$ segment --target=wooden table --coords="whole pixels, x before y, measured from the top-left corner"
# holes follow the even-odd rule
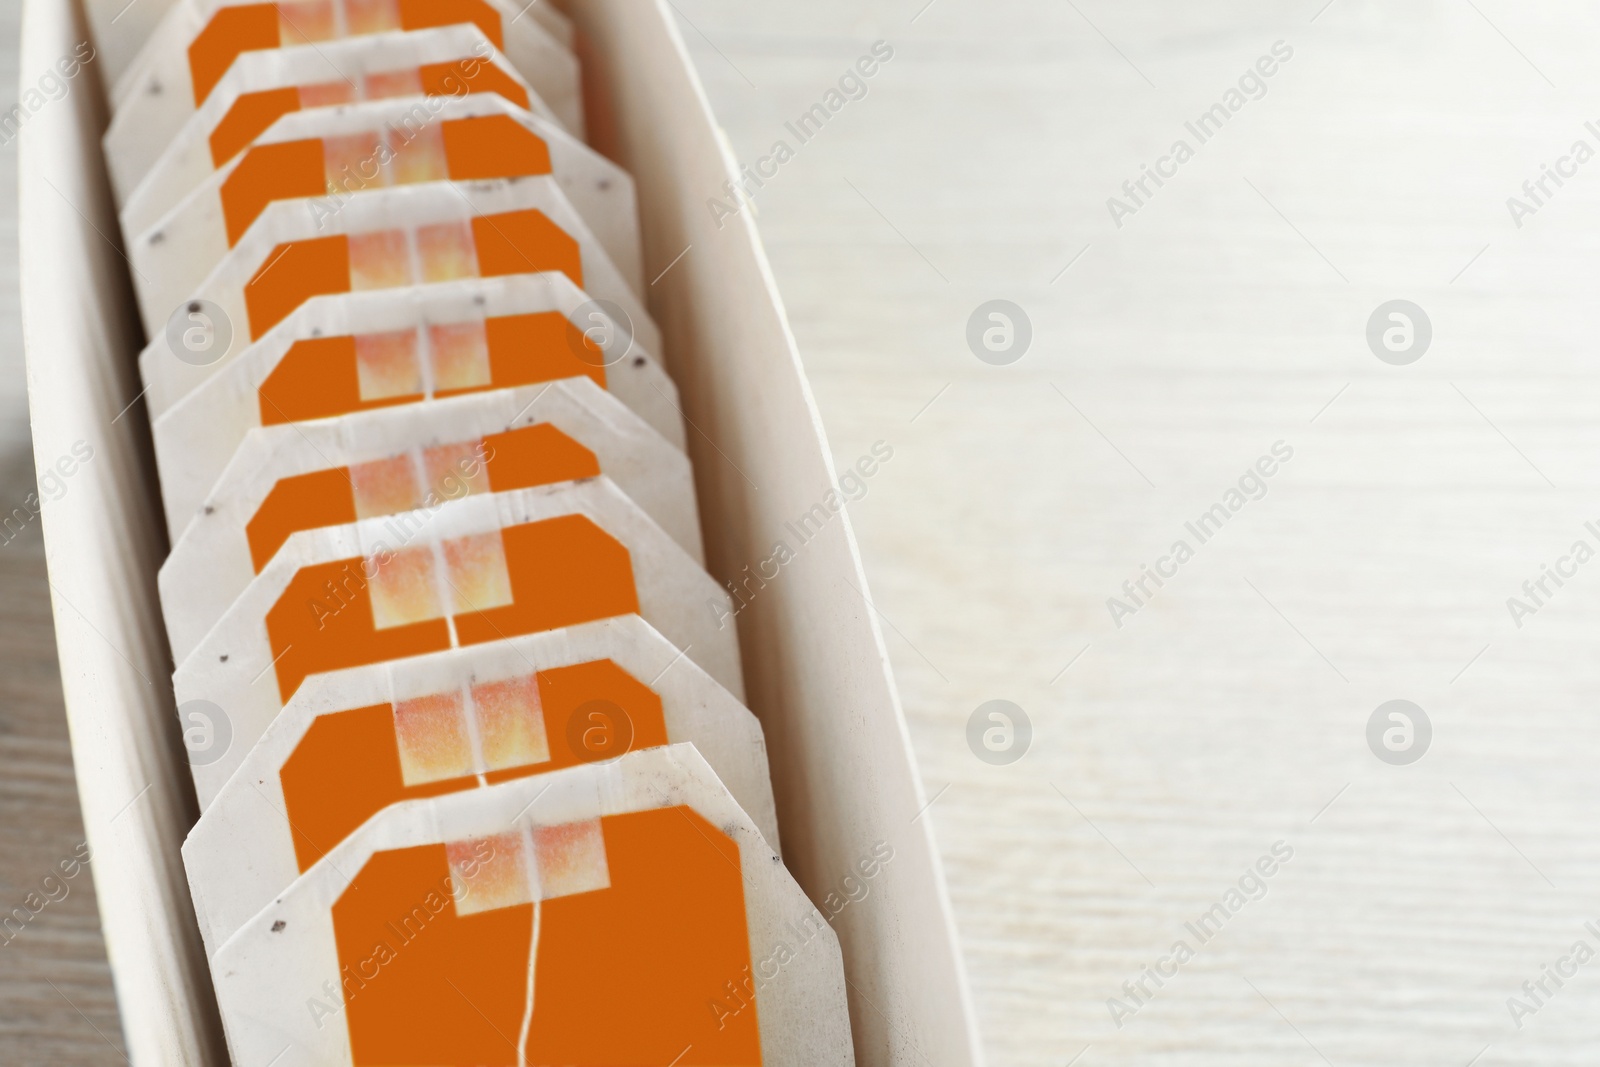
[[[1504,2],[1110,4],[954,0],[786,5],[677,0],[689,44],[738,158],[753,165],[877,38],[892,43],[895,57],[755,194],[761,228],[841,467],[882,438],[896,453],[852,510],[927,786],[986,1045],[994,1065],[1209,1064],[1594,1064],[1600,1044],[1600,963],[1584,968],[1517,1029],[1506,1002],[1581,939],[1599,951],[1595,826],[1600,562],[1590,564],[1517,628],[1505,602],[1566,552],[1600,513],[1600,386],[1592,276],[1600,219],[1600,160],[1586,165],[1517,228],[1505,202],[1580,137],[1599,149],[1593,11],[1532,12]],[[1383,764],[1365,742],[1368,717],[1393,697],[1424,707],[1436,731],[1429,754],[1411,767]],[[1027,757],[1007,767],[980,762],[965,741],[968,716],[996,697],[1024,707],[1035,732]],[[1368,316],[1392,298],[1416,302],[1433,322],[1432,347],[1408,367],[1380,362],[1365,340]],[[1033,346],[1008,367],[980,363],[965,341],[971,312],[998,297],[1026,309]],[[1184,530],[1280,440],[1295,454],[1205,545]],[[1280,839],[1294,854],[1206,945],[1186,931]],[[1281,40],[1294,54],[1203,143],[1186,129]],[[1118,629],[1105,603],[1183,537],[1196,553]],[[1140,1005],[1121,990],[1184,938],[1196,954]],[[1121,189],[1183,138],[1195,153],[1138,204]],[[1138,209],[1113,223],[1110,196]]]
[[[1582,167],[1517,226],[1505,201],[1565,154],[1600,108],[1591,49],[1600,21],[1576,4],[1529,12],[1502,0],[1184,4],[954,0],[756,5],[732,0],[673,0],[737,158],[768,171],[754,205],[841,468],[883,441],[895,450],[852,509],[924,775],[992,1065],[1593,1064],[1600,962],[1583,967],[1516,1024],[1506,1003],[1598,925],[1596,656],[1600,561],[1582,567],[1517,626],[1505,602],[1600,524],[1600,387],[1590,275],[1600,219],[1600,160]],[[0,886],[11,900],[77,839],[37,561],[18,545],[0,551],[7,611],[0,761]],[[0,969],[0,1021],[27,1063],[117,1063],[115,1027],[85,884],[8,949],[24,962]],[[1381,763],[1365,738],[1375,708],[1399,697],[1425,708],[1435,732],[1427,756],[1409,767]],[[1394,298],[1414,301],[1432,321],[1432,346],[1410,366],[1380,362],[1365,337],[1373,310]],[[1017,363],[990,366],[968,348],[968,317],[992,299],[1014,301],[1032,322],[1032,345]],[[1021,761],[991,766],[967,746],[968,718],[991,698],[1025,708],[1034,736]],[[1205,544],[1185,530],[1281,440],[1295,454]],[[1188,129],[1281,39],[1294,53],[1203,145]],[[804,141],[788,130],[881,38],[895,53]],[[1189,932],[1279,842],[1293,853],[1235,913]],[[1116,626],[1105,602],[1156,564],[1174,572]],[[1121,189],[1144,164],[1176,172],[1133,199]],[[1162,160],[1180,137],[1196,150],[1181,166]],[[1180,538],[1195,550],[1181,566],[1160,562]],[[1195,955],[1178,966],[1170,947],[1182,938]],[[1138,209],[1113,223],[1110,196]],[[784,138],[793,157],[761,163]]]

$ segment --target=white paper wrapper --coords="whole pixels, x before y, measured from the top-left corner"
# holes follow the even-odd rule
[[[410,511],[431,499],[439,501],[605,475],[699,563],[704,563],[688,458],[586,378],[561,382],[450,398],[430,405],[389,408],[331,419],[253,430],[169,554],[158,575],[162,601],[206,631],[215,623],[293,531]]]
[[[252,745],[308,675],[637,613],[742,701],[743,682],[730,598],[691,557],[605,477],[583,482],[463,498],[426,510],[294,534],[208,633],[175,603],[166,618],[175,660],[174,687],[179,708],[199,699],[226,717],[234,744]]]
[[[195,187],[272,121],[262,94],[294,89],[293,100],[270,100],[273,113],[343,102],[414,95],[420,92],[466,94],[500,85],[531,110],[555,121],[555,115],[476,25],[470,23],[413,32],[385,33],[241,54],[207,98],[167,140],[114,117],[102,140],[114,194],[119,206],[145,202],[155,189],[174,188],[181,194]],[[424,88],[419,77],[425,67],[438,76],[440,66],[447,71],[433,88]],[[218,148],[228,152],[218,160]]]
[[[409,182],[511,178],[557,186],[637,295],[644,287],[636,201],[630,175],[549,121],[492,93],[467,96],[413,96],[294,111],[277,119],[249,148],[193,186],[147,183],[124,208],[120,219],[125,236],[141,250],[137,267],[150,275],[198,280],[230,247],[230,234],[241,235],[252,213],[263,210],[260,196],[273,195],[302,204],[320,224],[347,209],[350,203]],[[159,244],[140,239],[147,233],[160,233]]]
[[[670,1063],[688,1048],[702,1051],[691,1063],[756,1063],[772,1067],[846,1067],[854,1063],[841,958],[831,930],[692,746],[636,752],[617,761],[391,807],[361,829],[225,942],[211,962],[234,1062],[292,1067],[352,1064],[352,1034],[370,1048],[387,1038],[398,1046],[390,1056],[372,1049],[370,1062],[455,1062]],[[640,895],[667,914],[612,913],[607,907]],[[637,836],[646,829],[662,833],[654,862],[639,862]],[[409,1013],[397,1007],[414,982],[438,982],[438,994],[418,994]],[[635,1057],[614,1050],[623,1039],[650,1043]],[[629,958],[650,977],[629,984]],[[551,1043],[577,1027],[580,1045]],[[390,933],[381,909],[393,905],[395,927]],[[503,1046],[512,1041],[530,1051],[523,1059]],[[434,964],[454,949],[460,965]],[[501,1047],[450,1045],[475,1039]],[[743,897],[743,944],[736,911]],[[522,975],[524,988],[499,976]],[[411,912],[411,894],[426,910]],[[425,898],[418,884],[439,890]]]
[[[112,108],[117,119],[148,130],[165,144],[176,132],[197,104],[189,57],[190,46],[223,8],[252,6],[252,0],[175,0],[132,64],[112,86]],[[511,0],[481,0],[479,29],[492,40],[574,135],[584,136],[579,64],[568,46],[552,35],[548,27],[560,17],[546,0],[530,6],[525,17],[518,17],[521,6]],[[351,0],[334,0],[323,11],[343,11],[345,33],[291,1],[280,5],[285,14],[276,46],[319,45],[338,38],[424,27],[401,25],[395,5],[388,3],[364,4],[378,18],[351,16]]]
[[[203,814],[184,844],[184,858],[209,954],[320,858],[384,806],[425,795],[423,788],[452,791],[484,787],[515,775],[543,774],[667,743],[692,743],[776,851],[778,839],[764,740],[755,716],[637,616],[629,617],[310,678],[253,747],[191,751]],[[540,737],[526,758],[495,760],[488,752],[501,733],[477,724],[484,755],[474,757],[463,721],[478,711],[472,695],[472,686],[490,694],[502,724],[505,695],[536,694],[527,704]],[[452,736],[442,745],[433,736],[448,729]]]

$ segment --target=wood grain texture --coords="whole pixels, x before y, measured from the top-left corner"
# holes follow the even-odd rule
[[[755,194],[761,229],[841,466],[882,438],[896,451],[852,510],[921,763],[991,1062],[998,1067],[1122,1064],[1580,1064],[1596,1060],[1600,968],[1584,967],[1517,1028],[1506,1001],[1589,933],[1597,886],[1595,664],[1600,563],[1583,568],[1518,629],[1505,601],[1558,559],[1600,513],[1593,279],[1600,208],[1600,161],[1587,164],[1518,229],[1505,201],[1582,138],[1599,148],[1593,7],[1483,2],[1138,3],[934,0],[787,6],[680,0],[684,31],[737,157],[754,164],[781,138],[797,150]],[[1105,201],[1152,164],[1279,39],[1295,53],[1119,230]],[[1413,699],[1432,716],[1433,748],[1413,767],[1387,767],[1366,748],[1367,717],[1389,698]],[[1032,717],[1033,748],[1011,767],[981,764],[964,741],[968,715],[992,697],[1017,701]],[[984,366],[966,348],[967,316],[994,297],[1016,301],[1032,319],[1033,348],[1010,367]],[[1364,340],[1368,315],[1392,298],[1415,300],[1432,318],[1432,349],[1408,368],[1379,363]],[[1206,545],[1184,531],[1278,440],[1294,448],[1293,459]],[[877,38],[893,43],[894,58],[803,146],[788,129]],[[1295,855],[1207,944],[1185,930],[1280,839]],[[1105,602],[1184,536],[1197,553],[1119,630]],[[1183,937],[1197,953],[1118,1029],[1106,1003]]]
[[[755,195],[761,228],[841,466],[884,439],[896,450],[852,509],[921,762],[992,1064],[1083,1064],[1592,1064],[1600,969],[1585,966],[1517,1029],[1505,1003],[1599,921],[1595,697],[1600,564],[1584,568],[1518,629],[1504,604],[1598,520],[1594,270],[1600,162],[1588,164],[1517,229],[1505,202],[1600,119],[1589,5],[1339,0],[1301,4],[924,0],[785,6],[679,0],[684,32],[738,158],[754,163],[879,38],[896,56]],[[40,577],[26,577],[21,542],[0,551],[6,598],[0,868],[8,903],[77,842]],[[0,975],[0,1023],[25,1064],[120,1061],[41,978],[52,980],[115,1042],[87,883],[17,940]],[[1280,439],[1296,457],[1121,630],[1104,605]],[[1105,204],[1281,38],[1295,57],[1120,230]],[[1362,733],[1374,706],[1396,696],[1418,701],[1433,717],[1433,750],[1409,769],[1382,765]],[[1436,329],[1432,350],[1411,368],[1379,364],[1363,338],[1371,310],[1397,296],[1424,306]],[[1033,320],[1033,349],[1011,367],[983,366],[965,347],[966,318],[982,300],[1013,299]],[[991,768],[966,749],[967,716],[996,696],[1027,708],[1036,737],[1022,762]],[[1278,839],[1295,857],[1206,945],[1186,931]],[[1105,1003],[1181,937],[1198,953],[1118,1030]],[[5,316],[7,374],[16,366],[14,316]]]
[[[95,1065],[123,1063],[119,1021],[88,868],[77,863],[84,839],[62,706],[41,537],[36,523],[0,548],[0,705],[0,912],[0,1044],[5,1062],[23,1065]],[[27,452],[9,455],[2,499],[21,501],[34,484]]]

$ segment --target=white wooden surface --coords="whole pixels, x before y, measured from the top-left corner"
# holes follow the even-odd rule
[[[760,225],[841,466],[883,438],[896,453],[852,510],[920,760],[993,1065],[1593,1064],[1600,1055],[1600,962],[1587,966],[1517,1030],[1505,1002],[1586,934],[1582,921],[1600,918],[1595,715],[1600,563],[1592,563],[1517,630],[1504,603],[1599,519],[1600,370],[1594,360],[1600,161],[1591,162],[1518,230],[1504,201],[1566,150],[1600,112],[1595,4],[1463,0],[1309,3],[907,0],[760,6],[731,0],[675,0],[686,34],[738,158],[753,163],[879,37],[894,44],[895,59],[757,194]],[[1103,604],[1278,439],[1296,449],[1264,500],[1250,504],[1120,631]],[[1295,53],[1254,100],[1119,232],[1104,203],[1281,38]],[[1295,858],[1120,1031],[1106,1006],[1278,839]],[[1387,767],[1365,747],[1365,722],[1378,703],[1401,696],[1424,706],[1436,727],[1432,750],[1413,767]],[[968,314],[992,297],[1020,303],[1035,327],[1033,349],[1013,367],[982,365],[963,341]],[[967,716],[991,697],[1019,702],[1036,729],[1031,752],[1009,768],[981,764],[965,746]],[[1409,368],[1380,364],[1363,338],[1372,309],[1393,297],[1420,303],[1435,325],[1432,350]]]
[[[879,37],[894,43],[896,58],[758,194],[761,227],[841,464],[883,438],[896,452],[852,510],[918,750],[993,1065],[1083,1064],[1584,1064],[1596,1061],[1600,963],[1585,968],[1516,1031],[1505,1001],[1561,954],[1597,919],[1595,659],[1600,563],[1586,568],[1518,631],[1503,603],[1598,519],[1593,277],[1600,162],[1591,163],[1519,231],[1504,202],[1600,117],[1593,4],[1472,0],[1308,3],[910,0],[792,5],[676,0],[686,35],[739,158],[753,161]],[[1297,457],[1127,628],[1114,629],[1103,603],[1279,438]],[[1103,203],[1279,38],[1295,59],[1120,232]],[[1250,905],[1119,1032],[1104,1002],[1160,955],[1276,839],[1297,850],[1261,902]],[[1433,715],[1434,749],[1411,768],[1385,767],[1366,750],[1362,729],[1373,707],[1392,696],[1414,699]],[[1430,354],[1406,369],[1374,360],[1362,336],[1371,309],[1398,296],[1423,305],[1437,331]],[[1034,348],[1012,367],[983,366],[965,348],[966,316],[995,296],[1021,303],[1035,324]],[[965,747],[967,715],[994,696],[1018,701],[1034,721],[1033,749],[1012,767],[982,765]],[[121,1062],[64,1004],[85,1040],[75,1061],[60,1041],[48,1062]],[[11,825],[35,811],[20,793],[5,806]]]

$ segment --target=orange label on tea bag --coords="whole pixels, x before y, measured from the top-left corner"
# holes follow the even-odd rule
[[[525,109],[531,105],[527,90],[497,65],[472,55],[463,59],[359,76],[353,81],[341,79],[293,87],[241,93],[207,138],[214,167],[219,168],[248,146],[282,116],[303,109],[415,95],[459,97],[476,93],[494,93]]]
[[[245,286],[244,295],[252,340],[257,339],[311,297],[462,278],[559,271],[581,288],[583,284],[582,258],[579,243],[536,208],[440,224],[291,241],[276,246]]]
[[[409,123],[358,134],[256,145],[245,150],[233,172],[223,181],[220,193],[227,239],[231,248],[273,200],[323,197],[337,198],[365,190],[429,181],[510,178],[551,174],[551,166],[547,143],[511,116],[500,114],[430,123],[423,119],[413,128]]]
[[[597,476],[602,472],[595,454],[549,423],[539,423],[470,441],[436,446],[369,463],[304,473],[277,481],[245,528],[257,574],[294,532],[428,507],[475,493],[505,491]]]
[[[726,835],[687,805],[374,854],[332,908],[345,1019],[355,1065],[408,1063],[561,1064],[577,1067],[760,1067],[758,1012],[749,986],[750,950],[739,849]],[[752,1002],[719,1018],[712,1005],[741,994]]]
[[[307,675],[432,652],[638,612],[638,601],[628,549],[583,515],[568,515],[482,534],[377,551],[373,556],[334,561],[300,569],[265,619],[281,700],[286,703]],[[408,531],[396,528],[397,543],[406,544]]]
[[[454,324],[458,349],[462,331],[477,331],[485,357],[486,371],[471,380],[432,369],[432,391],[423,367],[439,358],[438,351],[416,331],[404,331],[409,340],[394,343],[399,352],[387,357],[402,364],[399,370],[380,376],[375,344],[366,337],[313,338],[295,342],[257,390],[262,425],[309,420],[404,403],[412,403],[440,395],[455,395],[584,376],[603,388],[607,384],[602,351],[557,311],[515,316],[494,317],[476,323]]]
[[[466,23],[475,24],[498,49],[504,46],[500,15],[483,0],[287,0],[281,3],[250,4],[220,7],[188,47],[188,60],[196,106],[203,103],[240,53],[399,30],[415,30]]]
[[[434,696],[370,706],[317,717],[280,770],[280,780],[299,869],[304,871],[377,812],[392,803],[473,788],[669,743],[659,696],[612,661],[602,660],[539,672],[529,676],[472,685]],[[588,733],[607,730],[619,735],[591,742]]]

